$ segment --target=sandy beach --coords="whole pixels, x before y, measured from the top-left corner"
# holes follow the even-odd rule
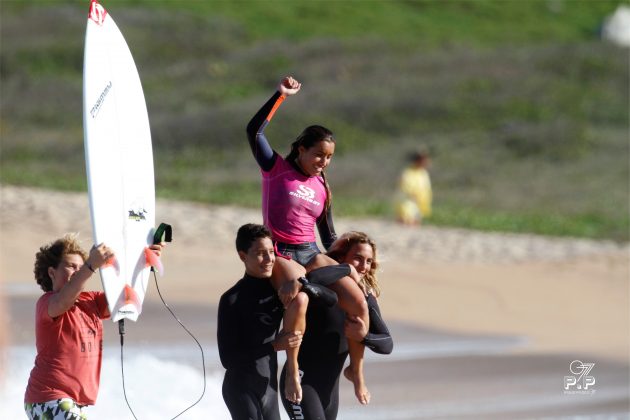
[[[390,221],[371,219],[336,219],[337,233],[352,229],[365,231],[375,238],[380,250],[382,296],[379,302],[396,342],[392,356],[368,357],[367,380],[375,400],[367,409],[357,407],[349,384],[343,384],[341,419],[486,418],[529,418],[602,415],[606,418],[626,418],[629,410],[630,320],[630,249],[626,243],[481,232],[431,227],[407,228]],[[221,294],[243,274],[232,244],[236,230],[242,223],[262,221],[259,210],[157,200],[157,220],[172,224],[175,236],[162,259],[167,270],[159,288],[172,306],[177,307],[209,351],[215,351],[216,305]],[[2,325],[11,346],[33,345],[33,305],[40,293],[32,277],[33,256],[39,246],[67,232],[79,232],[85,246],[92,246],[87,195],[4,186],[0,188],[0,277],[6,302]],[[132,330],[138,340],[167,344],[185,339],[176,334],[166,334],[157,294],[150,286],[144,314]],[[588,395],[567,392],[562,383],[573,360],[595,363],[591,373],[596,379],[595,392]],[[106,340],[114,347],[117,339],[114,328],[106,328]],[[101,289],[97,275],[89,287]],[[215,364],[210,370],[220,371]]]

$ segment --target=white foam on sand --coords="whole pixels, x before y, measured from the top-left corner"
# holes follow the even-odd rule
[[[201,370],[186,364],[162,359],[150,354],[139,354],[131,349],[125,349],[124,367],[125,371],[125,384],[129,402],[138,419],[149,419],[153,418],[170,419],[195,402],[201,395],[203,388],[203,376]],[[8,350],[5,374],[0,386],[0,419],[24,418],[23,399],[30,372],[33,366],[35,354],[34,347],[12,347]],[[133,419],[123,395],[119,349],[105,348],[101,376],[101,385],[96,405],[88,408],[87,413],[89,419]],[[208,370],[205,395],[199,403],[178,418],[183,419],[211,418],[219,420],[231,418],[222,399],[221,388],[223,376],[223,370]]]
[[[124,346],[124,375],[127,398],[137,418],[141,420],[150,418],[171,419],[198,400],[203,390],[203,377],[198,350],[193,346]],[[134,419],[125,401],[122,385],[122,376],[120,358],[120,347],[108,346],[104,349],[99,395],[96,404],[87,409],[88,419]],[[30,346],[13,346],[8,349],[6,356],[7,363],[4,377],[0,385],[0,419],[24,417],[23,397],[35,356],[35,348]],[[368,352],[366,362],[377,363],[438,357],[446,357],[464,354],[487,354],[502,352],[518,344],[520,340],[479,340],[468,343],[462,340],[438,342],[435,348],[428,349],[418,343],[408,343],[399,345],[396,352],[399,357],[374,357]],[[206,377],[206,391],[200,402],[182,414],[179,419],[211,418],[217,420],[230,420],[229,413],[223,401],[221,389],[224,371],[220,365],[216,349],[205,348]],[[340,411],[345,415],[351,415],[354,411],[349,408],[345,412],[343,406]],[[279,358],[280,367],[284,363],[285,357],[280,353]],[[289,419],[281,407],[281,419]]]
[[[199,399],[203,390],[203,376],[200,355],[197,346],[171,345],[156,345],[124,346],[124,374],[127,399],[138,419],[156,418],[165,419],[173,418]],[[398,342],[395,353],[387,357],[366,352],[366,363],[390,363],[398,361],[428,359],[439,357],[454,357],[473,354],[494,354],[508,352],[526,341],[521,337],[479,337],[464,339],[460,337],[432,338],[414,342]],[[7,350],[4,377],[0,383],[0,419],[24,417],[23,397],[35,356],[35,346],[12,346]],[[100,387],[97,403],[87,409],[88,419],[134,419],[125,401],[122,385],[120,346],[105,346]],[[206,372],[206,390],[200,402],[177,418],[185,419],[212,418],[217,420],[230,419],[229,413],[223,401],[221,389],[224,371],[220,363],[217,348],[205,342],[204,353]],[[278,359],[280,367],[286,359],[284,353],[280,353]],[[341,407],[343,415],[352,415],[352,408],[346,411]],[[288,418],[281,407],[281,419]]]

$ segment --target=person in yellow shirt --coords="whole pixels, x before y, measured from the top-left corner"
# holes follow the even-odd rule
[[[432,191],[430,178],[428,170],[430,163],[430,158],[427,152],[423,151],[418,151],[411,154],[411,164],[402,172],[399,182],[399,190],[396,202],[396,212],[398,220],[402,223],[411,225],[420,224],[422,219],[430,217],[432,210]]]

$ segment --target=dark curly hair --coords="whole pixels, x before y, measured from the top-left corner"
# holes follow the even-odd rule
[[[44,292],[52,291],[53,284],[48,272],[49,267],[57,268],[65,255],[76,254],[80,256],[85,263],[88,256],[79,243],[76,234],[68,234],[49,244],[42,246],[36,254],[34,268],[34,273],[36,281]]]

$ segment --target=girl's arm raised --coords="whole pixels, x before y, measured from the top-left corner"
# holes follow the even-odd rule
[[[255,159],[262,170],[269,171],[273,166],[277,155],[271,147],[264,133],[264,130],[270,121],[275,111],[285,98],[277,91],[254,116],[247,125],[247,133],[249,144]]]
[[[286,97],[296,94],[301,89],[301,84],[291,77],[286,77],[279,83],[277,92],[272,96],[254,116],[248,124],[246,129],[250,147],[255,158],[262,170],[269,171],[273,166],[277,155],[273,150],[264,134],[264,130],[271,120],[275,112],[282,103]]]

